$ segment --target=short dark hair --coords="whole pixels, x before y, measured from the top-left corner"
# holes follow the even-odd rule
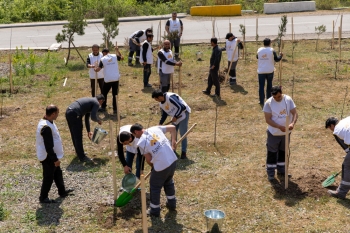
[[[105,101],[105,98],[103,94],[98,94],[96,97],[97,100],[101,100]]]
[[[231,33],[227,33],[225,39],[228,39],[233,36],[234,37],[233,33],[229,32]]]
[[[338,119],[335,117],[330,117],[326,120],[325,124],[325,127],[326,129],[330,127],[332,124],[335,125],[338,123]]]
[[[130,140],[130,138],[133,138],[132,134],[128,132],[124,131],[119,134],[119,139],[122,144],[124,142]]]
[[[57,106],[50,104],[52,105],[48,105],[46,108],[46,114],[47,116],[51,116],[52,114],[57,112],[59,110]]]
[[[147,34],[151,33],[152,35],[153,31],[151,28],[147,28],[145,31],[146,35]]]
[[[264,46],[269,46],[271,44],[271,40],[269,38],[265,38],[263,41]]]
[[[137,123],[135,123],[135,124],[131,126],[130,131],[131,133],[135,133],[136,130],[139,131],[143,129],[143,126],[141,124]]]
[[[155,90],[152,92],[152,98],[157,98],[164,95],[164,93],[159,89]]]
[[[147,39],[148,38],[153,37],[155,36],[151,33],[150,33],[146,34]]]
[[[107,48],[105,48],[101,51],[104,53],[109,53],[109,49]]]
[[[99,48],[99,45],[98,44],[94,44],[93,43],[92,48],[96,47]]]
[[[214,42],[212,43],[217,44],[217,38],[213,37],[215,38],[211,38],[210,42]]]
[[[271,89],[271,94],[273,95],[277,95],[275,94],[281,93],[282,95],[282,90],[280,86],[273,86]]]

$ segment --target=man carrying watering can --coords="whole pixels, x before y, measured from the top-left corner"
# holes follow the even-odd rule
[[[130,129],[132,125],[126,125],[121,127],[119,131],[119,135],[117,137],[117,142],[118,156],[119,160],[123,166],[124,170],[124,173],[127,174],[131,172],[132,170],[132,165],[134,158],[134,157],[137,152],[136,163],[136,176],[139,180],[140,178],[140,172],[142,156],[139,151],[137,146],[138,138],[135,137],[131,134]],[[126,145],[126,160],[124,154],[123,145]]]
[[[328,190],[328,194],[336,198],[345,199],[346,195],[350,189],[350,148],[349,150],[350,142],[350,116],[342,120],[338,121],[338,119],[334,117],[331,117],[326,120],[325,127],[326,129],[330,129],[333,133],[334,137],[341,147],[345,150],[346,154],[342,166],[342,177],[341,182],[339,186],[336,191]]]
[[[70,104],[66,111],[66,119],[68,124],[72,139],[74,148],[77,155],[80,161],[85,162],[91,162],[92,160],[88,157],[86,155],[84,151],[82,137],[83,126],[82,121],[83,115],[85,118],[85,125],[90,141],[93,135],[93,134],[90,130],[90,115],[92,121],[98,122],[99,124],[103,123],[99,119],[97,115],[99,108],[105,100],[104,95],[100,94],[95,97],[89,97],[81,98],[77,100]]]
[[[137,144],[142,154],[144,155],[147,162],[152,168],[150,179],[150,208],[147,213],[152,216],[159,217],[160,215],[160,198],[161,190],[163,187],[167,198],[166,205],[168,209],[175,210],[176,206],[175,187],[173,178],[176,167],[176,163],[177,157],[174,152],[176,145],[176,131],[175,126],[171,125],[163,126],[155,126],[144,130],[141,124],[134,124],[129,131],[139,140]],[[166,131],[171,134],[171,144],[165,135]]]

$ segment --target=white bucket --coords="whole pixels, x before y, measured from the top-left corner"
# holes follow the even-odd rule
[[[212,210],[208,210],[204,211],[204,215],[205,215],[207,225],[207,229],[209,233],[217,233],[222,232],[221,230],[223,222],[225,217],[225,213],[223,211],[214,209],[210,209]]]

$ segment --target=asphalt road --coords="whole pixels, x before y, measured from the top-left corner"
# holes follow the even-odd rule
[[[26,48],[47,47],[56,42],[55,39],[56,34],[62,30],[62,25],[47,25],[43,26],[32,26],[26,27],[0,28],[0,49],[4,49],[20,47]],[[326,25],[327,31],[320,38],[331,38],[333,20],[336,24],[335,36],[338,36],[338,28],[340,25],[340,17],[337,11],[333,14],[325,15],[302,15],[298,14],[293,17],[294,27],[294,31],[296,39],[307,39],[316,38],[315,30],[315,26]],[[212,17],[194,17],[188,16],[182,19],[184,26],[183,43],[190,43],[209,42],[212,35],[213,29]],[[239,30],[239,25],[242,24],[246,26],[246,40],[255,40],[256,30],[256,16],[241,16],[239,17],[219,17],[215,18],[215,35],[220,41],[224,41],[224,37],[229,30],[229,23],[231,23],[232,31],[236,36],[241,37]],[[116,39],[119,45],[124,45],[125,39],[135,31],[148,28],[153,26],[155,38],[155,42],[160,33],[163,36],[166,19],[145,21],[141,19],[140,21],[124,22],[119,22],[119,34]],[[86,27],[84,36],[79,36],[75,35],[74,42],[76,46],[90,46],[95,43],[103,43],[101,33],[104,29],[101,23],[91,23]],[[281,15],[264,16],[258,18],[258,29],[259,41],[266,37],[275,38],[278,32],[278,27],[280,24]],[[350,37],[350,13],[343,12],[343,38]],[[291,38],[291,17],[288,17],[287,33],[286,39]],[[63,47],[67,47],[68,43],[62,43]],[[159,22],[161,22],[161,30],[158,29]]]

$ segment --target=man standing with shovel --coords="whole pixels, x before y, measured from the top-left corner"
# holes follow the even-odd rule
[[[264,113],[266,122],[268,124],[267,135],[267,151],[266,168],[269,182],[275,180],[275,171],[277,168],[277,175],[281,176],[285,176],[285,153],[287,153],[285,150],[286,147],[285,142],[286,132],[286,119],[289,119],[288,129],[290,130],[294,129],[295,124],[298,118],[296,107],[292,99],[288,95],[282,94],[281,87],[277,86],[272,86],[271,91],[272,96],[267,100],[263,108]]]
[[[344,200],[346,196],[350,189],[350,148],[349,150],[350,142],[350,116],[342,120],[338,121],[338,119],[334,117],[331,117],[326,120],[325,127],[326,129],[330,129],[333,133],[334,137],[341,147],[345,150],[346,154],[342,166],[342,177],[341,182],[336,191],[328,190],[328,194],[329,194],[333,197],[339,198]]]

